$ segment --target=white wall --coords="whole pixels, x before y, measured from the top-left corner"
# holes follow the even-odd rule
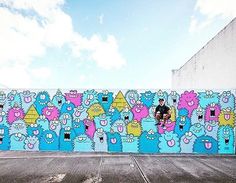
[[[186,89],[190,88],[197,89],[213,89],[236,88],[236,18],[221,31],[211,40],[197,53],[186,63],[179,69],[172,71],[172,89]]]

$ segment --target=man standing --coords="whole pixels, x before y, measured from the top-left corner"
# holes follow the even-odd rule
[[[171,111],[169,107],[165,105],[165,102],[163,98],[160,98],[159,101],[159,105],[156,107],[154,115],[158,122],[156,125],[160,125],[162,123],[159,121],[163,120],[162,128],[163,127],[165,127],[165,124],[167,120],[171,117]]]

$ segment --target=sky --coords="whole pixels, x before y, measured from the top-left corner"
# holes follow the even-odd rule
[[[236,16],[236,0],[127,0],[29,0],[0,0],[0,88],[66,88],[125,89],[132,88],[149,89],[161,88],[166,89],[171,88],[171,70],[180,68],[186,62]]]

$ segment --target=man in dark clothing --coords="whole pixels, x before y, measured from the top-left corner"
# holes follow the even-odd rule
[[[171,116],[171,111],[169,107],[165,105],[165,102],[163,98],[160,98],[159,101],[159,105],[156,107],[154,115],[158,122],[156,125],[160,125],[162,123],[159,121],[163,120],[162,128],[163,127],[164,127],[166,122]]]

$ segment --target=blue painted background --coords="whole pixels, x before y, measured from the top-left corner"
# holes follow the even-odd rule
[[[142,90],[113,90],[109,91],[95,90],[47,90],[43,91],[35,90],[1,90],[0,95],[0,150],[47,151],[68,151],[91,152],[95,151],[104,152],[159,153],[172,153],[235,154],[235,138],[234,134],[235,110],[235,97],[233,91],[196,91],[192,90],[186,91]],[[164,128],[160,126],[155,126],[155,120],[153,114],[159,98],[164,98],[167,105],[171,108],[172,116]]]

